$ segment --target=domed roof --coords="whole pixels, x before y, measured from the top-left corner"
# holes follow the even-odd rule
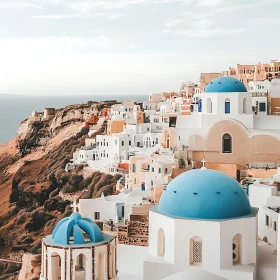
[[[96,243],[105,240],[102,232],[96,223],[95,223],[90,219],[86,218],[82,218],[80,214],[74,211],[70,216],[59,221],[54,229],[52,234],[52,238],[55,244],[63,245],[74,244],[84,244],[88,242],[92,242]],[[85,240],[85,236],[89,238],[89,240]]]
[[[159,204],[158,209],[160,213],[181,218],[200,219],[210,220],[215,219],[230,219],[249,215],[252,211],[248,197],[239,183],[229,176],[219,171],[207,169],[206,170],[196,169],[181,174],[173,180],[170,183],[163,192]]]
[[[220,93],[239,92],[247,92],[247,90],[245,86],[242,82],[237,79],[230,77],[224,76],[226,77],[220,77],[215,79],[209,83],[205,90],[206,93]]]

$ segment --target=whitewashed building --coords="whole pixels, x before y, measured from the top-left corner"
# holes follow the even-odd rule
[[[182,271],[194,268],[201,269],[229,280],[253,280],[256,271],[257,255],[257,209],[251,207],[246,193],[236,181],[222,172],[206,169],[202,170],[196,169],[182,174],[175,178],[164,190],[159,203],[150,210],[149,221],[149,254],[144,264],[144,280],[151,280],[164,279]]]

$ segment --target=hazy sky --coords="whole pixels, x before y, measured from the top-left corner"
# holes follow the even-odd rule
[[[145,94],[162,91],[177,90],[183,81],[198,80],[200,72],[215,72],[224,70],[239,63],[246,64],[264,62],[273,59],[280,59],[280,19],[279,15],[280,0],[0,0],[0,93],[27,94]]]

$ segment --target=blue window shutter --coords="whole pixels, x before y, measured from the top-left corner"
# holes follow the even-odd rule
[[[230,102],[225,102],[225,113],[228,114],[230,113]]]
[[[202,112],[202,101],[201,98],[198,102],[198,112]]]
[[[260,112],[266,112],[266,103],[259,103],[259,108]]]

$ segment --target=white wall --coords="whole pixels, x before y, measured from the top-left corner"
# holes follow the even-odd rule
[[[264,206],[267,200],[270,196],[277,196],[277,187],[273,186],[269,186],[257,184],[253,184],[249,185],[249,196],[250,202],[252,207],[260,208]]]
[[[268,237],[267,238],[268,243],[274,245],[272,246],[277,246],[277,238],[278,218],[279,214],[276,212],[272,210],[265,207],[261,207],[259,210],[258,217],[258,234],[260,239],[263,239],[264,237]],[[266,216],[268,216],[269,221],[268,226],[266,223]],[[274,223],[276,223],[276,229],[275,231],[275,227]]]
[[[153,276],[159,268],[159,263],[164,261],[168,262],[166,273],[170,273],[171,268],[167,268],[169,263],[175,265],[177,270],[184,270],[192,266],[190,258],[190,240],[196,236],[202,239],[202,268],[208,271],[225,277],[230,280],[242,279],[253,280],[255,267],[251,265],[256,263],[257,237],[257,221],[256,217],[245,218],[222,221],[211,221],[183,219],[174,219],[150,210],[149,233],[149,251],[151,255],[155,256],[155,270]],[[233,264],[232,253],[233,239],[236,234],[242,234],[241,251],[241,263],[245,265],[241,270]],[[158,229],[163,229],[165,237],[165,256],[157,256],[158,242]],[[151,264],[145,264],[151,274],[152,270]]]

